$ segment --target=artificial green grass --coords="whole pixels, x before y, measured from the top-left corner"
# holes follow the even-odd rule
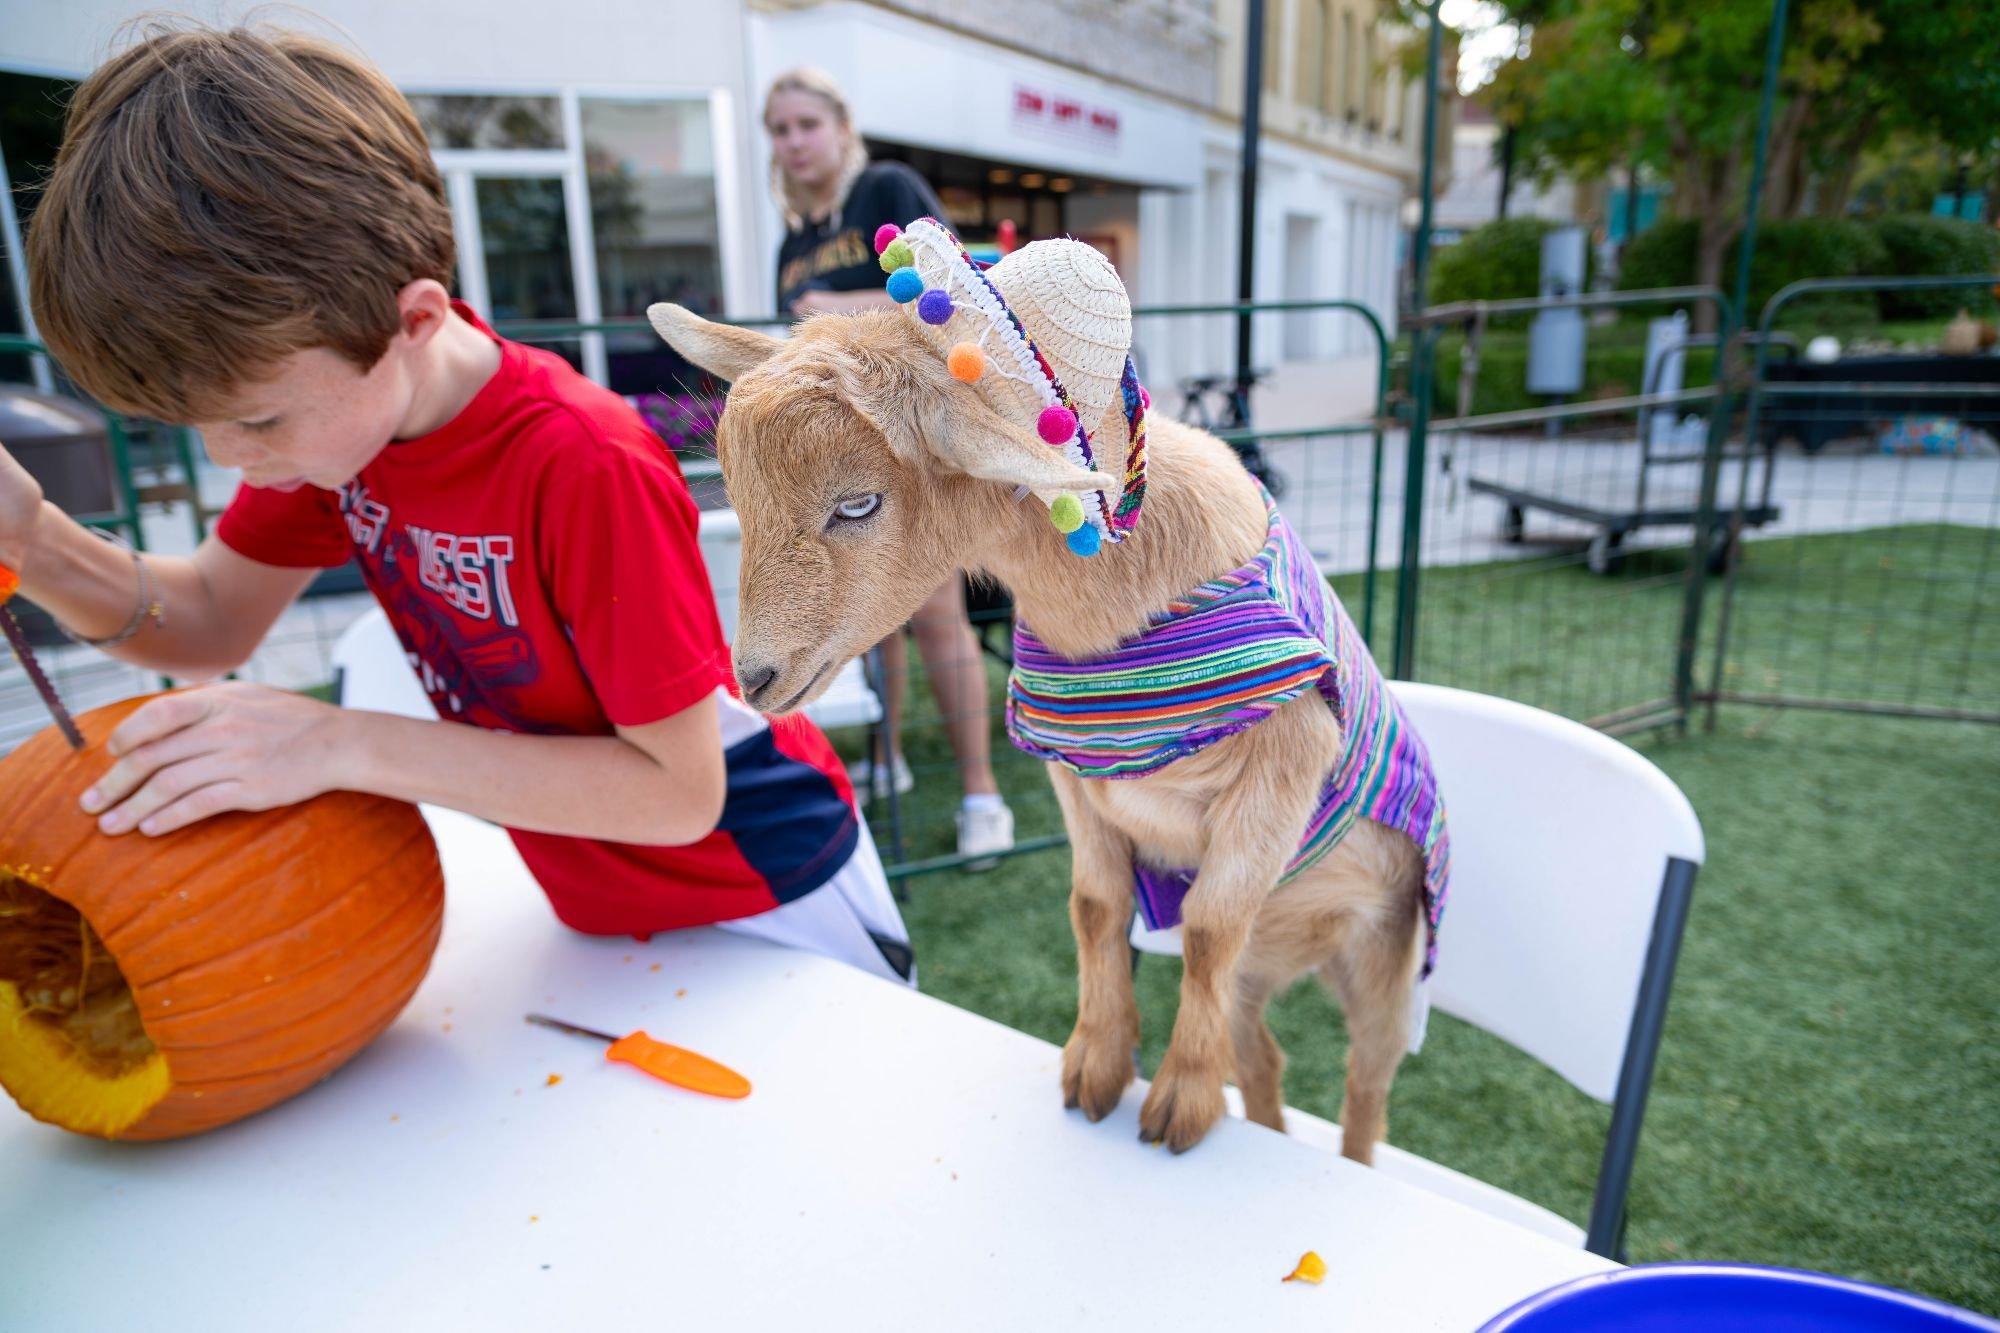
[[[1628,1240],[1632,1260],[1727,1259],[1803,1266],[1886,1282],[1982,1310],[2000,1311],[2000,934],[1987,879],[2000,857],[2000,731],[1976,724],[1724,707],[1714,734],[1645,738],[1640,746],[1686,790],[1709,836],[1636,1172]],[[1884,699],[1913,696],[1992,708],[2000,697],[2000,641],[1979,596],[1994,534],[1980,529],[1911,528],[1755,543],[1744,568],[1738,643],[1727,676],[1766,689]],[[1684,579],[1673,555],[1654,555],[1605,580],[1563,563],[1432,571],[1425,578],[1420,676],[1586,715],[1665,694]],[[1609,1113],[1534,1061],[1470,1026],[1437,1015],[1424,1052],[1405,1064],[1392,1101],[1392,1141],[1583,1221]],[[1068,855],[1060,850],[1013,858],[986,874],[943,873],[909,880],[906,907],[926,992],[1058,1043],[1075,1015],[1074,953],[1066,916]],[[1338,1008],[1308,982],[1274,1004],[1271,1023],[1289,1055],[1288,1101],[1330,1119],[1338,1114],[1345,1043]],[[955,785],[925,689],[916,689],[909,746],[921,783],[905,803],[906,858],[948,852]],[[1045,778],[1001,742],[996,758],[1023,837],[1061,828]],[[1177,963],[1148,958],[1138,976],[1146,1069],[1158,1065],[1176,1008]],[[874,825],[888,855],[888,822],[878,806]]]

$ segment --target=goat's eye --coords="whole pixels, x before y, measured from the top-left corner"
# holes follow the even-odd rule
[[[848,522],[858,521],[870,517],[879,509],[882,497],[878,492],[865,495],[852,497],[841,502],[835,507],[834,515],[837,520]]]

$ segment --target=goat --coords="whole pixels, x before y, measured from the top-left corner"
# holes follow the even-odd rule
[[[657,330],[682,356],[733,384],[717,433],[717,453],[743,532],[735,673],[746,700],[765,711],[795,711],[822,690],[840,667],[901,625],[950,572],[980,570],[1010,588],[1018,614],[1052,652],[1080,659],[1109,652],[1189,589],[1244,565],[1264,545],[1268,515],[1259,488],[1220,439],[1182,423],[1152,418],[1144,527],[1082,561],[1051,531],[1047,510],[1018,496],[1117,487],[1124,461],[1109,429],[1094,473],[1080,468],[954,377],[911,320],[891,310],[809,318],[783,341],[662,304],[649,311]],[[1140,1028],[1126,938],[1134,910],[1134,865],[1199,867],[1184,906],[1182,995],[1169,1045],[1139,1114],[1140,1138],[1184,1152],[1224,1115],[1224,1082],[1234,1071],[1250,1120],[1283,1130],[1282,1053],[1264,1019],[1269,998],[1312,970],[1344,1007],[1350,1038],[1342,1118],[1344,1155],[1367,1164],[1385,1131],[1387,1096],[1411,1029],[1414,986],[1426,958],[1425,857],[1412,837],[1363,817],[1310,869],[1279,882],[1345,745],[1340,717],[1310,688],[1258,723],[1141,778],[1098,781],[1049,765],[1073,850],[1070,913],[1078,948],[1079,1016],[1062,1054],[1062,1097],[1096,1122],[1112,1112],[1132,1078]]]

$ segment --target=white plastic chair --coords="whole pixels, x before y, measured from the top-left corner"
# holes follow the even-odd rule
[[[334,672],[334,700],[342,706],[434,721],[438,715],[381,608],[377,605],[360,614],[336,639],[331,655]]]
[[[372,607],[338,636],[333,651],[338,700],[346,706],[430,719],[437,716],[381,609]],[[698,537],[726,638],[732,638],[736,624],[738,571],[740,564],[740,528],[734,510],[703,511]],[[858,660],[844,667],[823,695],[805,708],[806,714],[820,727],[873,726],[884,717],[880,699],[867,683]]]
[[[1580,724],[1515,702],[1439,686],[1396,682],[1390,686],[1430,750],[1448,811],[1453,849],[1452,878],[1430,990],[1435,1007],[1491,1032],[1540,1060],[1582,1091],[1613,1109],[1587,1231],[1526,1200],[1386,1144],[1376,1150],[1378,1170],[1609,1258],[1620,1249],[1630,1177],[1694,879],[1705,854],[1701,827],[1686,797],[1656,766],[1626,746]],[[1286,1108],[1287,1132],[1304,1141],[1338,1150],[1340,1128],[1318,1117]],[[1178,955],[1179,933],[1134,931],[1135,948]]]

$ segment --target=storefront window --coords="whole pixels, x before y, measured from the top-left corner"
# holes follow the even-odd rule
[[[712,138],[708,102],[585,99],[580,102],[584,163],[587,178],[601,309],[605,318],[639,316],[653,303],[668,300],[705,313],[719,312],[722,302]]]
[[[554,96],[431,94],[412,94],[408,98],[435,150],[468,149],[561,149],[564,145],[560,99]]]
[[[561,177],[478,177],[475,184],[488,303],[494,321],[541,320],[573,321],[578,317],[568,225]],[[550,340],[537,343],[582,366],[580,344],[572,340]]]
[[[711,120],[707,101],[584,98],[579,105],[598,291],[604,319],[638,317],[655,302],[670,301],[704,313],[719,313],[723,305]],[[648,331],[605,335],[606,375],[611,389],[630,397],[657,432],[675,450],[711,448],[721,388]]]
[[[77,85],[70,81],[0,70],[0,160],[6,167],[0,174],[0,189],[10,192],[19,234],[24,236],[39,194],[36,187],[52,168],[61,138],[66,106]],[[7,252],[7,235],[0,229],[0,334],[20,336],[26,329],[27,296],[16,284],[16,273],[25,273],[25,257]],[[0,353],[0,382],[27,383],[35,377],[29,358]]]

